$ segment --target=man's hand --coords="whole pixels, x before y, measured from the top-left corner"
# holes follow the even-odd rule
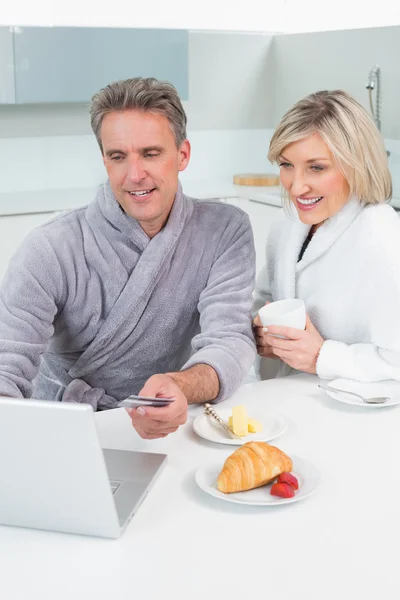
[[[256,343],[257,347],[257,353],[261,356],[265,358],[279,358],[273,353],[273,349],[268,340],[267,333],[268,329],[262,325],[259,315],[257,314],[253,321],[253,329]]]
[[[306,329],[304,330],[280,326],[268,326],[268,333],[265,335],[267,344],[275,356],[280,358],[292,368],[309,373],[316,374],[316,365],[319,353],[324,341],[319,333],[312,323],[308,315],[306,317]],[[285,339],[274,337],[276,335],[285,336]]]
[[[145,439],[153,439],[166,437],[170,433],[175,432],[179,426],[185,423],[187,419],[187,413],[188,403],[186,397],[170,375],[163,374],[156,374],[149,378],[139,393],[140,396],[161,397],[173,398],[175,400],[169,406],[163,407],[139,407],[136,409],[126,409],[132,420],[133,426],[141,437]]]

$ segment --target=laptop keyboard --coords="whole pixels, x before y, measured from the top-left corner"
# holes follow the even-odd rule
[[[109,480],[109,481],[111,488],[113,494],[116,494],[115,493],[121,484],[121,482]]]

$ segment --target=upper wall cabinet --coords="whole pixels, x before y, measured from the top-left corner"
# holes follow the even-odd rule
[[[13,39],[11,29],[7,27],[0,27],[0,104],[11,104],[15,103],[14,71]]]
[[[53,28],[39,27],[15,29],[14,36],[15,81],[15,103],[88,102],[94,93],[112,81],[138,76],[153,77],[169,81],[174,84],[183,100],[188,99],[188,32],[183,30],[126,29],[57,27]]]

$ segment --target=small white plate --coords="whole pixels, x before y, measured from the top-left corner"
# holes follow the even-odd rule
[[[193,423],[194,431],[201,437],[210,441],[225,444],[239,446],[251,441],[271,441],[283,433],[286,429],[287,425],[283,417],[279,415],[268,415],[251,412],[250,416],[261,423],[264,428],[258,433],[250,433],[245,437],[238,439],[230,438],[227,432],[213,419],[205,414],[201,414],[196,417]],[[228,409],[220,409],[216,408],[218,415],[227,423],[232,411]]]
[[[291,456],[293,463],[293,468],[292,472],[297,478],[299,482],[299,488],[296,492],[294,497],[290,498],[282,498],[270,495],[270,490],[273,483],[247,491],[228,494],[221,493],[217,488],[217,479],[223,465],[221,462],[211,464],[211,465],[197,469],[195,476],[196,483],[206,493],[222,500],[234,503],[257,506],[274,506],[292,503],[304,499],[314,492],[320,483],[320,473],[317,467],[307,460],[297,457]]]
[[[363,402],[362,400],[350,395],[328,390],[324,390],[330,397],[343,403],[356,406],[360,406],[368,408],[382,408],[395,405],[400,404],[400,382],[390,380],[377,382],[367,383],[360,382],[348,379],[337,379],[326,384],[341,389],[357,393],[367,398],[373,397],[387,396],[391,398],[383,404],[371,404]]]

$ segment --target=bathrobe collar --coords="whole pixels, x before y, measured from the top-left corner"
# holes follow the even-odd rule
[[[366,206],[358,200],[354,195],[349,200],[339,212],[325,221],[316,231],[304,253],[302,260],[296,263],[296,271],[299,272],[321,256],[331,248],[332,246],[350,226],[360,213]],[[307,225],[306,234],[304,237],[304,229],[299,227],[303,235],[302,244],[306,238],[311,228]],[[298,220],[300,225],[305,225]]]
[[[138,221],[124,212],[115,197],[112,191],[109,180],[107,180],[97,198],[101,212],[105,218],[113,228],[116,228],[123,234],[131,240],[134,239],[135,244],[142,252],[151,241],[151,240],[142,228]],[[153,239],[157,237],[161,234],[165,237],[179,237],[184,224],[190,217],[193,211],[193,202],[183,194],[181,183],[178,181],[178,187],[174,202],[166,224],[161,230]]]
[[[296,212],[291,208],[291,223],[286,232],[288,240],[277,248],[269,248],[273,255],[279,251],[279,260],[273,260],[269,266],[267,262],[270,279],[274,278],[274,284],[276,292],[276,299],[296,298],[296,275],[329,250],[332,246],[350,226],[365,207],[356,197],[351,197],[342,209],[335,215],[326,220],[316,231],[308,245],[300,262],[298,259],[302,246],[310,231],[311,226],[301,222]]]

